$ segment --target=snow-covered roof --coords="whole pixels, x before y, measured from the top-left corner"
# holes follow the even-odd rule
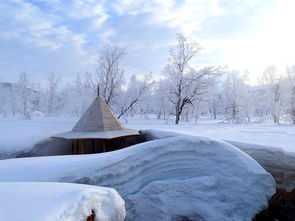
[[[53,136],[54,138],[73,139],[111,139],[120,137],[133,136],[139,134],[137,130],[126,129],[121,125],[119,121],[114,115],[105,102],[101,96],[99,96],[99,90],[98,95],[91,104],[71,131],[60,134]]]
[[[129,129],[123,128],[125,129],[113,131],[93,132],[87,132],[71,131],[60,134],[51,137],[55,138],[72,139],[110,139],[123,137],[134,136],[139,135],[139,132],[137,130]]]

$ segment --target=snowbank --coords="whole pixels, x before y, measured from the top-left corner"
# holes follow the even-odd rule
[[[295,188],[295,153],[289,153],[285,152],[282,148],[270,147],[271,146],[265,147],[265,146],[243,143],[241,142],[227,141],[231,144],[237,147],[249,155],[254,159],[264,168],[270,173],[271,173],[275,180],[278,188],[282,188],[288,191],[290,191]]]
[[[108,153],[87,155],[31,158],[4,160],[0,160],[0,181],[55,181],[90,184],[115,188],[125,201],[127,213],[126,220],[158,221],[173,220],[251,220],[255,214],[267,206],[267,201],[275,191],[275,184],[272,176],[263,169],[257,162],[241,151],[226,143],[205,138],[186,136],[175,137],[157,140],[140,144],[124,149]]]
[[[56,141],[48,138],[57,133],[63,132],[72,128],[75,123],[77,119],[59,118],[43,118],[41,119],[30,120],[16,119],[0,119],[0,159],[5,159],[26,156],[32,156],[32,153],[37,156],[41,151],[44,156],[47,152],[49,155],[58,154],[64,154],[67,150],[71,150],[71,146],[64,141],[60,140]],[[45,147],[48,143],[50,146]],[[47,150],[43,149],[47,147]]]
[[[278,188],[282,188],[288,191],[290,191],[295,188],[295,153],[289,152],[284,151],[284,149],[275,147],[258,145],[247,143],[232,141],[226,141],[233,145],[241,150],[246,153],[254,159],[267,171],[272,174],[276,182]],[[141,133],[147,141],[166,138],[171,137],[182,136],[183,134],[173,132],[154,130],[142,130]]]
[[[77,221],[86,220],[92,213],[94,210],[96,216],[95,221],[123,221],[125,216],[124,202],[117,192],[113,189],[109,188],[75,184],[53,183],[21,182],[4,182],[0,184],[0,220],[15,220],[38,221]]]

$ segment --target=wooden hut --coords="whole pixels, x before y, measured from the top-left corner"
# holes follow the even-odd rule
[[[85,112],[77,123],[72,130],[64,133],[53,136],[53,138],[59,138],[63,139],[70,140],[72,144],[72,154],[87,153],[90,145],[92,153],[98,152],[94,149],[98,146],[100,147],[100,152],[104,152],[108,151],[108,145],[109,141],[116,140],[120,140],[118,147],[115,149],[119,149],[125,147],[125,138],[129,137],[138,136],[139,134],[137,130],[129,129],[123,127],[118,120],[114,115],[107,105],[103,99],[99,94],[99,88],[98,86],[97,96],[92,103]]]

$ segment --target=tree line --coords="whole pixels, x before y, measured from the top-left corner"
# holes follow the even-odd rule
[[[97,93],[97,85],[101,86],[100,94],[118,117],[127,120],[127,116],[135,116],[146,117],[152,115],[167,121],[173,119],[176,125],[181,121],[197,123],[201,115],[231,123],[243,123],[258,122],[270,117],[276,125],[282,122],[295,124],[295,66],[287,67],[284,73],[280,73],[275,65],[266,67],[258,85],[252,87],[249,83],[247,70],[243,73],[236,70],[230,70],[222,66],[204,66],[198,69],[194,65],[194,60],[202,49],[198,43],[179,33],[176,39],[176,44],[169,50],[169,56],[161,74],[157,79],[150,73],[143,75],[133,75],[126,80],[126,74],[121,62],[126,53],[125,49],[110,45],[104,45],[97,59],[97,69],[95,73],[76,74],[75,79],[66,85],[61,86],[61,79],[54,73],[47,75],[46,84],[42,85],[31,80],[28,72],[22,72],[16,83],[0,83],[0,113],[1,117],[12,116],[22,116],[28,119],[37,112],[50,116],[81,116]]]

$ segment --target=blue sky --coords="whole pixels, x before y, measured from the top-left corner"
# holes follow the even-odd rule
[[[184,33],[200,43],[203,48],[202,53],[193,61],[196,67],[206,65],[224,65],[241,70],[248,69],[253,80],[265,66],[270,64],[285,65],[295,64],[294,45],[295,34],[293,30],[295,17],[293,11],[295,4],[290,0],[161,0],[61,0],[1,0],[0,5],[0,81],[15,81],[20,71],[27,71],[34,80],[43,80],[51,72],[56,73],[65,81],[72,81],[76,74],[87,71],[94,72],[96,66],[94,59],[99,52],[103,44],[108,43],[126,48],[127,53],[122,63],[128,74],[140,74],[152,72],[156,75],[161,73],[166,62],[169,49],[175,42],[176,33]]]

